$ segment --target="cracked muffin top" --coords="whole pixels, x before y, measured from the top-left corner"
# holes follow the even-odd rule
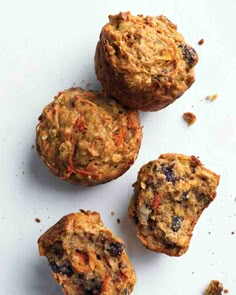
[[[122,106],[113,99],[109,98],[103,93],[92,91],[86,91],[80,88],[73,88],[61,92],[55,97],[53,102],[47,105],[39,118],[39,122],[36,129],[36,144],[38,153],[51,172],[62,179],[67,180],[74,183],[86,185],[94,185],[107,182],[120,176],[132,165],[137,157],[142,137],[142,129],[140,125],[139,115],[136,111],[130,110]]]
[[[198,57],[194,49],[187,44],[181,34],[177,32],[177,26],[172,23],[163,15],[155,17],[139,15],[134,17],[130,12],[122,12],[117,15],[109,15],[109,22],[102,29],[95,53],[95,67],[97,76],[108,95],[112,96],[128,107],[144,111],[154,111],[162,109],[179,97],[191,86],[194,81],[194,73],[193,68],[198,61]]]

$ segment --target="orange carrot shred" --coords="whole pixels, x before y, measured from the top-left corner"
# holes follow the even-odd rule
[[[154,198],[154,210],[156,214],[160,201],[160,200],[163,194],[160,192],[158,192]]]

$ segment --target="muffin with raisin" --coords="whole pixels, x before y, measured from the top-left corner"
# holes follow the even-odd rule
[[[96,212],[82,211],[78,213],[73,213],[65,216],[49,229],[40,237],[38,242],[40,255],[47,257],[52,270],[53,277],[62,287],[64,294],[69,295],[103,294],[104,295],[127,295],[131,293],[136,281],[136,275],[125,251],[125,246],[123,241],[115,236],[112,231],[105,227],[100,219],[100,215]]]
[[[202,163],[195,156],[187,156],[179,154],[163,154],[157,160],[151,161],[142,167],[139,172],[137,180],[134,184],[134,192],[129,207],[129,217],[136,223],[137,229],[137,236],[146,248],[158,252],[167,254],[171,256],[181,256],[187,251],[195,224],[205,208],[213,201],[216,195],[216,189],[219,183],[219,176],[213,172],[204,167]]]
[[[109,22],[102,28],[95,55],[95,66],[96,74],[106,92],[111,96],[119,100],[122,104],[134,109],[145,111],[157,111],[171,104],[189,88],[195,80],[193,67],[198,63],[198,56],[195,50],[187,44],[183,37],[177,30],[177,26],[171,22],[163,15],[155,17],[139,15],[134,17],[130,12],[121,12],[117,15],[109,15]]]
[[[58,176],[62,179],[78,184],[89,185],[94,185],[107,182],[120,176],[129,169],[134,162],[138,154],[142,136],[142,130],[138,113],[123,106],[103,93],[94,91],[86,91],[80,88],[73,88],[60,92],[54,99],[54,101],[47,105],[43,110],[36,129],[36,145],[38,153],[46,165],[54,175]]]

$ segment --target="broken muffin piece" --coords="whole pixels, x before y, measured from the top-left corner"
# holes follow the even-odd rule
[[[131,293],[135,284],[136,280],[135,272],[131,264],[125,251],[125,246],[123,241],[115,236],[109,229],[104,227],[99,215],[97,212],[83,211],[82,212],[69,214],[60,220],[40,237],[38,242],[39,246],[39,252],[41,256],[46,256],[52,269],[52,273],[54,278],[62,288],[64,294],[69,295],[101,294],[112,295],[127,295]]]
[[[137,236],[146,248],[172,256],[181,256],[187,251],[195,224],[205,208],[213,201],[216,195],[216,189],[219,183],[220,176],[204,167],[202,163],[194,156],[187,156],[179,154],[163,154],[157,160],[151,161],[142,167],[139,172],[137,180],[134,184],[134,192],[129,207],[129,217],[136,223],[137,229]]]

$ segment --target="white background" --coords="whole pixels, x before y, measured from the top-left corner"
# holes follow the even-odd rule
[[[136,270],[138,280],[133,294],[138,295],[149,294],[172,295],[201,295],[211,279],[220,279],[232,295],[236,294],[236,160],[236,55],[235,18],[236,4],[235,0],[200,0],[196,1],[184,0],[123,1],[109,0],[70,0],[66,1],[52,0],[33,1],[29,0],[14,1],[10,0],[0,0],[0,186],[0,295],[58,295],[62,293],[53,281],[46,259],[38,255],[37,240],[40,235],[64,215],[82,208],[100,212],[104,223],[126,241],[127,251]],[[30,147],[34,144],[37,119],[44,106],[51,101],[58,91],[74,86],[78,86],[97,89],[99,85],[95,77],[93,60],[95,48],[101,28],[108,21],[107,14],[115,14],[129,9],[133,14],[158,15],[163,14],[178,25],[178,29],[199,54],[199,63],[196,68],[196,83],[178,101],[161,111],[154,113],[141,113],[144,136],[138,159],[129,171],[118,179],[106,184],[89,188],[77,187],[56,178],[44,167],[35,150]],[[217,198],[204,212],[196,226],[189,250],[183,257],[175,258],[145,250],[135,236],[135,228],[127,217],[127,208],[132,192],[132,185],[139,169],[143,164],[167,152],[176,152],[199,156],[201,161],[209,168],[221,175]],[[197,121],[192,127],[188,127],[182,118],[182,112],[191,111],[197,115]],[[218,99],[214,102],[206,101],[205,96],[218,93]],[[202,37],[206,41],[201,47],[197,43]],[[41,218],[41,223],[34,222],[36,217]],[[117,224],[116,218],[120,218],[121,223]],[[111,217],[111,211],[115,211],[115,216]]]

